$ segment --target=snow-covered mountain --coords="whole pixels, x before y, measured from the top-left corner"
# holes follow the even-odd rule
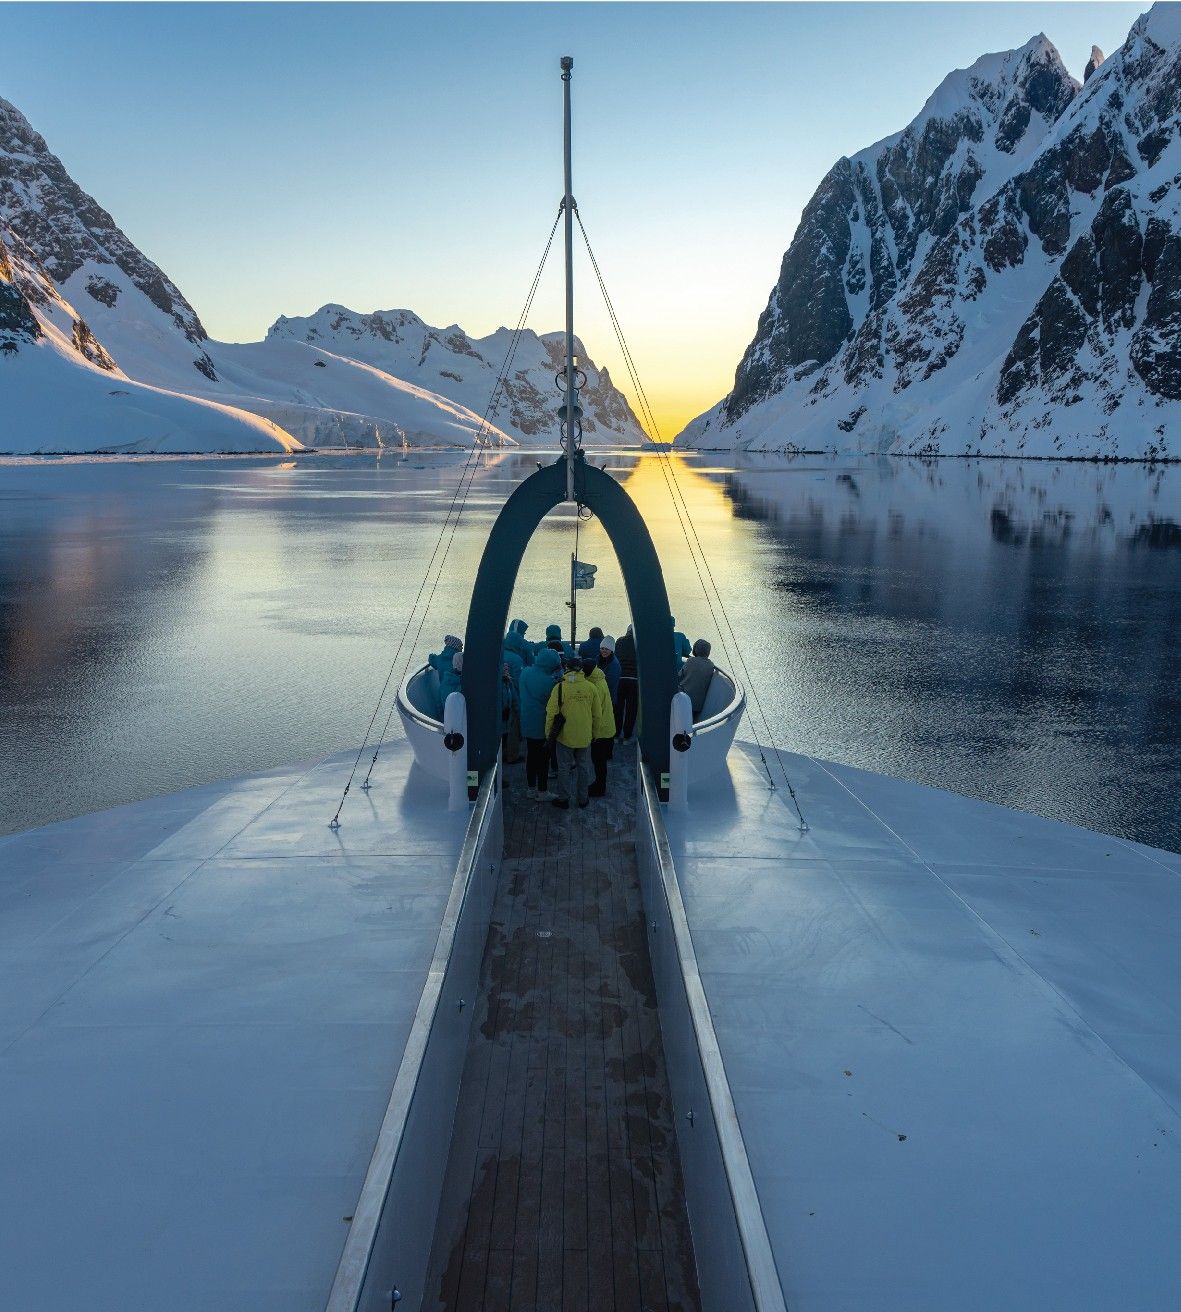
[[[133,381],[118,366],[71,303],[61,295],[43,264],[20,237],[0,224],[0,453],[101,451],[154,452],[207,450],[225,452],[298,449],[298,443],[274,423],[244,411]]]
[[[738,367],[733,392],[679,435],[681,445],[713,449],[847,449],[918,453],[1158,458],[1181,453],[1181,6],[1160,4],[1136,21],[1123,47],[1107,60],[1095,48],[1080,85],[1044,36],[949,75],[907,129],[835,165],[806,207],[753,340]]]
[[[458,325],[434,328],[407,309],[360,314],[339,305],[326,305],[310,317],[281,318],[270,328],[266,342],[293,341],[305,343],[366,363],[462,403],[482,415],[488,404],[496,379],[510,349],[512,331],[504,327],[484,338],[471,339]],[[512,368],[489,419],[521,443],[554,442],[557,436],[555,412],[561,398],[554,377],[563,368],[564,333],[537,334],[526,329],[518,345]],[[598,369],[576,337],[576,352],[587,381],[582,393],[584,439],[588,445],[608,443],[639,445],[644,435],[626,398],[614,387],[607,368]]]
[[[109,400],[98,398],[93,416],[82,398],[97,395],[90,379],[67,388],[77,401],[67,413],[55,413],[62,390],[47,384],[40,397],[43,421],[36,437],[14,423],[18,390],[24,416],[37,420],[37,395],[31,381],[83,361],[167,393],[217,404],[171,408],[191,422],[159,431],[168,449],[215,450],[310,446],[401,444],[431,447],[557,442],[559,395],[552,380],[562,337],[525,334],[496,413],[481,422],[511,336],[506,330],[474,343],[457,327],[434,330],[410,313],[360,315],[330,305],[308,319],[279,319],[263,343],[233,344],[214,342],[177,286],[124,235],[111,216],[79,187],[18,109],[0,99],[0,223],[25,260],[36,263],[43,307],[60,302],[86,331],[85,347],[31,372],[28,360],[33,338],[22,338],[22,374],[11,368],[0,374],[0,395],[6,403],[0,422],[0,450],[91,449],[97,432],[114,441]],[[584,426],[587,442],[638,442],[642,436],[630,408],[607,374],[585,359]],[[247,411],[248,421],[236,437],[227,432],[227,415]],[[35,340],[59,343],[60,333]],[[14,321],[25,318],[12,302]]]

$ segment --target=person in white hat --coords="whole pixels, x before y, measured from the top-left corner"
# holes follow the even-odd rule
[[[620,740],[627,740],[632,736],[636,723],[638,707],[638,673],[636,645],[631,624],[616,645],[615,658],[619,668],[615,698],[615,717]]]
[[[594,768],[594,780],[589,789],[589,796],[602,797],[607,792],[607,763],[612,757],[616,727],[614,709],[620,678],[620,665],[615,655],[615,640],[610,634],[600,637],[597,667],[594,671],[595,679],[601,679],[604,712],[603,717],[604,725],[602,733],[591,745],[591,761]]]

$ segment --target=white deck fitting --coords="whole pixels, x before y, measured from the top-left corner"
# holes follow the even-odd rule
[[[1181,857],[859,770],[785,756],[812,830],[801,836],[785,793],[770,795],[750,749],[731,754],[732,790],[714,784],[691,795],[689,811],[666,819],[703,982],[788,1305],[792,1312],[926,1312],[1177,1309],[1181,1296]]]
[[[24,1311],[180,1309],[184,1312],[319,1312],[324,1306],[429,966],[468,816],[446,813],[446,787],[410,771],[410,749],[400,741],[385,748],[370,794],[353,787],[339,832],[328,828],[354,754],[309,767],[203,788],[0,839],[0,1307]]]

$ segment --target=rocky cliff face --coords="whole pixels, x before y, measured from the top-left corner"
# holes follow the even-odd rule
[[[35,342],[42,336],[42,330],[18,277],[7,245],[13,241],[12,234],[0,229],[0,355],[15,355],[24,344]]]
[[[1179,241],[1181,26],[1176,7],[1159,6],[1136,22],[1124,47],[1108,60],[1094,49],[1082,87],[1071,78],[1044,36],[949,76],[906,131],[836,165],[806,208],[753,341],[738,367],[732,394],[686,429],[681,443],[706,447],[865,449],[931,454],[1095,455],[1152,458],[1181,453],[1181,411],[1178,407]]]
[[[511,343],[511,331],[503,328],[484,338],[471,338],[457,324],[444,329],[430,326],[408,309],[361,314],[338,305],[327,305],[308,318],[279,318],[269,331],[267,341],[291,340],[307,344],[377,367],[394,376],[447,397],[483,416]],[[556,411],[562,399],[554,377],[563,368],[564,333],[538,334],[526,330],[489,422],[518,441],[555,443],[560,435]],[[576,352],[587,381],[582,393],[584,439],[588,444],[621,443],[640,444],[644,435],[628,402],[613,384],[607,368],[597,368],[576,339]]]
[[[58,331],[63,342],[83,359],[105,371],[122,376],[114,361],[76,310],[60,294],[42,263],[22,239],[9,228],[0,225],[0,352],[14,355],[23,343],[34,343],[44,338],[47,329]]]
[[[67,300],[82,307],[96,323],[100,336],[135,315],[145,319],[159,340],[156,349],[182,354],[186,365],[210,379],[214,367],[204,346],[208,336],[197,315],[173,282],[126,237],[109,214],[78,185],[17,108],[0,98],[0,221],[23,241]]]

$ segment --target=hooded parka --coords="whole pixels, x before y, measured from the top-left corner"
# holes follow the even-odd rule
[[[599,696],[593,684],[585,678],[580,669],[566,674],[561,684],[551,692],[547,706],[545,730],[547,736],[560,709],[566,720],[557,738],[558,743],[570,749],[588,748],[594,738],[602,736],[602,721]],[[561,693],[561,705],[559,709],[559,688]]]
[[[561,660],[557,652],[544,647],[536,656],[534,664],[522,672],[520,684],[520,705],[521,731],[524,738],[541,739],[546,737],[546,711],[550,696],[560,675]]]
[[[601,667],[596,666],[588,678],[599,699],[600,724],[594,736],[598,738],[613,739],[616,732],[616,726],[610,689],[606,675]]]

